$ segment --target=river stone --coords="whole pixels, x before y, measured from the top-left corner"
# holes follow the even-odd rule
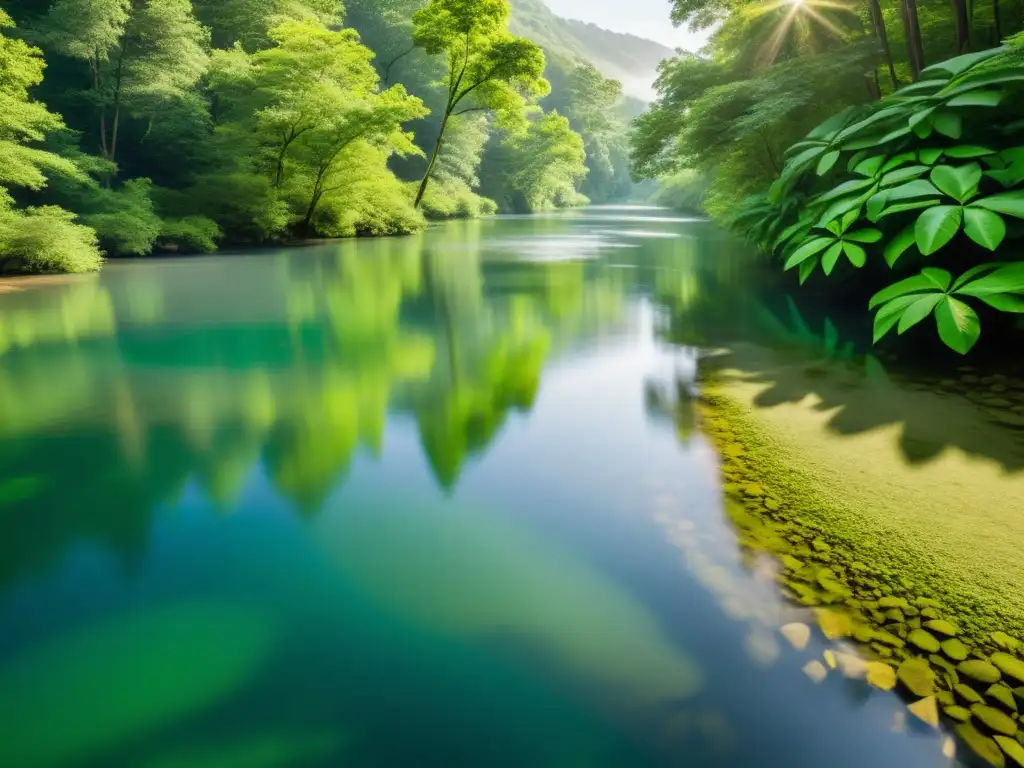
[[[931,607],[926,607],[920,610],[920,614],[923,619],[928,620],[939,619],[940,615],[939,611],[935,608]]]
[[[800,651],[804,650],[807,646],[811,636],[811,630],[809,626],[803,623],[797,622],[784,625],[780,629],[781,633],[795,650]]]
[[[825,680],[828,674],[828,671],[824,664],[815,660],[807,663],[803,668],[803,670],[808,677],[814,682],[819,684]]]
[[[902,623],[905,617],[899,608],[892,608],[885,611],[884,616],[887,623]]]
[[[944,707],[943,711],[948,717],[958,722],[967,722],[970,718],[971,714],[969,710],[961,706],[955,705]]]
[[[844,612],[828,609],[819,609],[817,612],[817,618],[819,626],[828,639],[835,639],[849,637],[853,631],[853,622],[850,616]]]
[[[944,654],[954,661],[962,661],[967,660],[968,650],[964,644],[957,638],[951,638],[941,642],[941,648]]]
[[[896,671],[889,665],[882,662],[872,661],[867,664],[866,678],[869,684],[879,689],[887,691],[892,689],[896,683]]]
[[[1024,767],[1024,747],[1018,742],[1004,736],[999,735],[993,738],[1009,759],[1010,765]]]
[[[984,698],[978,692],[966,685],[962,684],[958,684],[954,686],[954,693],[958,695],[962,700],[969,704],[982,703]]]
[[[940,705],[944,707],[947,706],[952,706],[956,704],[955,698],[951,690],[942,690],[937,695],[937,699]]]
[[[861,643],[870,643],[875,637],[875,632],[868,624],[859,624],[854,627],[854,639]]]
[[[964,723],[956,727],[956,733],[975,754],[990,765],[996,768],[1005,768],[1006,764],[1005,758],[997,743],[992,739],[982,734],[971,723]]]
[[[921,699],[935,694],[935,676],[933,671],[926,661],[922,659],[908,659],[901,664],[897,671],[897,677],[904,687]]]
[[[879,608],[885,609],[898,608],[902,608],[906,606],[907,602],[904,598],[892,596],[886,596],[879,599],[878,604]]]
[[[991,658],[991,662],[1003,673],[1016,682],[1024,684],[1024,661],[1004,652],[995,652]]]
[[[940,642],[931,634],[923,629],[914,629],[908,634],[907,641],[918,648],[928,653],[937,653],[940,649]]]
[[[1002,683],[991,685],[985,692],[985,697],[1000,704],[1004,710],[1010,711],[1016,713],[1018,709],[1016,701],[1012,690],[1006,685]]]
[[[959,628],[954,624],[946,620],[938,619],[927,621],[924,625],[924,627],[934,633],[948,637],[954,637],[960,633]]]
[[[909,705],[907,709],[920,720],[934,728],[939,726],[939,715],[937,703],[934,696],[929,696]]]
[[[973,704],[970,709],[974,718],[981,723],[990,731],[1010,736],[1013,736],[1017,731],[1017,724],[1012,718],[1000,710],[990,706],[982,704]]]
[[[1001,678],[1001,674],[998,668],[985,661],[973,659],[965,661],[958,665],[957,670],[960,675],[978,683],[989,685],[998,682]]]
[[[1014,652],[1020,650],[1024,645],[1017,639],[1001,631],[998,631],[990,634],[990,638],[1001,650]]]

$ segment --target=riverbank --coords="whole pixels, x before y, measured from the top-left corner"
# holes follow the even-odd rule
[[[933,702],[972,748],[995,765],[1020,763],[1024,753],[995,738],[1020,735],[1018,708],[1024,709],[1024,646],[1016,638],[1024,637],[1024,438],[1010,423],[1024,394],[1015,381],[981,385],[984,377],[965,372],[945,382],[946,389],[930,390],[915,382],[901,383],[848,366],[796,363],[763,349],[741,346],[708,362],[702,410],[704,429],[722,454],[725,492],[741,504],[729,506],[742,545],[772,551],[782,564],[777,580],[794,601],[816,607],[820,626],[829,638],[849,637],[893,671],[882,675],[882,683],[899,687],[928,711]],[[995,394],[980,395],[977,386],[996,387]]]

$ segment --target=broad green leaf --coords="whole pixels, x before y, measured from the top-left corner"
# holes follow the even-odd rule
[[[836,141],[841,142],[860,133],[870,127],[888,119],[892,119],[904,113],[907,108],[903,106],[895,106],[882,109],[866,118],[846,128],[838,133],[836,137]]]
[[[785,155],[790,155],[795,153],[798,151],[804,151],[809,148],[815,147],[815,148],[819,147],[823,148],[827,146],[827,142],[818,140],[803,140],[792,145],[785,151]]]
[[[938,189],[962,203],[976,194],[982,175],[981,167],[977,162],[959,166],[937,166],[932,169],[929,177],[931,181]]]
[[[949,157],[958,159],[975,158],[982,157],[995,154],[995,151],[987,147],[976,145],[958,145],[944,150],[944,154]]]
[[[1024,293],[1024,262],[1015,262],[1000,266],[996,270],[985,276],[971,281],[959,289],[957,293],[966,295],[979,296],[1006,293]]]
[[[915,165],[897,169],[887,173],[880,179],[880,186],[883,188],[908,181],[919,177],[929,171],[929,167],[922,165]]]
[[[884,155],[875,155],[860,162],[852,171],[866,177],[874,177],[879,171],[886,158]]]
[[[999,262],[990,262],[973,267],[959,276],[953,284],[951,288],[951,292],[956,292],[959,288],[983,273],[992,271],[1005,265]]]
[[[921,275],[924,277],[940,290],[947,291],[952,280],[952,275],[946,270],[933,267],[922,268]]]
[[[943,150],[938,148],[927,148],[919,150],[917,157],[919,161],[927,165],[932,165],[943,155]]]
[[[803,219],[791,225],[781,232],[774,242],[774,247],[778,247],[803,230],[809,230],[813,223],[813,219]]]
[[[915,152],[903,152],[905,153],[900,153],[887,160],[880,170],[883,172],[888,172],[905,164],[914,161],[917,156]]]
[[[913,222],[892,238],[886,246],[883,252],[883,256],[888,265],[892,267],[900,256],[915,243],[914,224]]]
[[[833,150],[822,155],[817,166],[816,172],[818,176],[822,176],[829,172],[835,165],[840,155],[840,151],[836,150]]]
[[[788,270],[810,257],[819,252],[834,242],[834,238],[822,237],[815,237],[805,242],[791,254],[785,264],[784,269]]]
[[[1024,300],[1020,297],[1008,294],[996,294],[978,297],[980,300],[998,310],[1010,313],[1024,313]]]
[[[881,290],[872,296],[869,302],[869,309],[872,309],[880,304],[888,302],[911,293],[916,293],[935,290],[935,283],[924,275],[920,274],[904,279]]]
[[[819,256],[814,256],[801,262],[799,266],[799,282],[802,286],[813,272],[819,263]]]
[[[994,212],[978,208],[964,208],[964,232],[970,239],[989,250],[994,251],[1003,240],[1006,234],[1006,225],[1002,218]]]
[[[902,98],[908,96],[925,92],[931,93],[939,91],[942,87],[947,85],[949,79],[940,79],[937,77],[921,81],[908,85],[898,90],[893,96],[898,98]]]
[[[904,310],[899,321],[898,332],[901,336],[907,330],[919,323],[931,314],[938,303],[943,299],[944,295],[939,293],[923,296],[917,299]]]
[[[992,85],[1005,85],[1024,80],[1024,73],[1020,72],[1019,66],[1013,66],[984,72],[970,73],[943,89],[939,95],[947,98]]]
[[[882,231],[872,228],[863,228],[852,232],[847,232],[844,236],[845,240],[861,243],[874,243],[879,241],[882,237]]]
[[[1024,168],[1012,168],[990,170],[985,172],[985,174],[996,181],[1005,188],[1011,188],[1019,185],[1024,179]]]
[[[961,55],[930,66],[921,70],[922,75],[928,74],[939,77],[943,72],[948,73],[952,76],[956,76],[964,72],[978,63],[1006,51],[1006,47],[997,48]],[[900,93],[908,89],[901,89]]]
[[[830,275],[837,263],[843,249],[843,242],[837,241],[821,256],[821,263],[823,270],[826,275]]]
[[[980,335],[980,322],[974,310],[966,304],[951,296],[945,296],[936,307],[935,314],[939,336],[946,345],[962,355],[967,354],[977,341]]]
[[[890,201],[919,197],[941,195],[939,191],[930,181],[923,179],[918,179],[888,189]]]
[[[1005,95],[1004,92],[996,90],[972,90],[953,97],[946,102],[946,106],[951,107],[994,107],[999,105]]]
[[[935,199],[931,199],[899,204],[887,207],[876,219],[881,219],[894,214],[903,212],[931,207],[939,204],[941,200]]]
[[[843,250],[851,264],[859,269],[864,266],[866,262],[866,252],[864,248],[852,242],[843,242]]]
[[[911,295],[899,297],[889,301],[879,308],[874,321],[874,343],[876,343],[895,326],[905,308],[921,298],[919,292]]]
[[[867,216],[870,221],[877,221],[889,200],[889,196],[888,192],[883,190],[878,192],[868,199],[866,203],[866,210]]]
[[[818,227],[827,227],[829,223],[843,217],[848,216],[851,212],[858,215],[864,196],[856,196],[835,201],[823,212],[816,225]]]
[[[840,223],[838,220],[834,220],[826,224],[825,228],[830,232],[836,237],[838,238],[840,234]]]
[[[847,170],[852,172],[860,163],[863,160],[870,155],[870,152],[866,150],[861,150],[852,154],[848,160],[847,165]]]
[[[826,202],[843,196],[849,193],[859,191],[871,186],[874,184],[874,180],[869,178],[867,179],[856,179],[841,183],[832,189],[814,198],[812,202]]]
[[[851,141],[843,145],[844,149],[851,150],[881,146],[911,133],[912,129],[908,126],[903,126],[892,130],[884,134],[877,134],[860,139]]]
[[[935,252],[948,243],[960,229],[963,217],[963,209],[959,206],[937,206],[926,209],[918,218],[915,225],[915,240],[921,253],[926,256]]]
[[[860,206],[858,205],[856,209],[853,209],[847,212],[842,216],[841,223],[841,231],[844,232],[860,217]]]
[[[952,112],[938,112],[933,118],[933,124],[936,130],[943,135],[955,139],[959,139],[962,134],[963,123],[962,118],[959,114]]]
[[[1024,218],[1024,189],[1009,192],[999,193],[976,200],[971,203],[971,207],[977,207],[1020,218]]]

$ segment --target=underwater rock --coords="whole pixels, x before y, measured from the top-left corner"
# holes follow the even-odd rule
[[[934,696],[929,696],[909,705],[907,709],[920,720],[933,727],[937,727],[939,723],[939,716],[937,703]]]
[[[968,722],[956,727],[956,733],[973,752],[990,765],[996,768],[1005,768],[1006,763],[1004,755],[995,740],[984,735]]]
[[[819,609],[817,612],[817,620],[820,628],[828,639],[836,639],[848,637],[853,633],[853,622],[850,616],[843,612],[830,609]]]
[[[879,689],[887,691],[895,687],[897,679],[896,671],[888,664],[881,662],[867,662],[866,678],[869,684]]]
[[[996,667],[985,661],[973,659],[959,663],[957,669],[958,673],[969,680],[980,684],[989,685],[998,682],[1001,678],[1001,673]]]
[[[958,684],[954,686],[954,692],[960,699],[969,704],[982,703],[984,699],[976,690],[964,684]]]
[[[950,718],[958,722],[966,722],[970,719],[971,715],[969,710],[961,706],[955,705],[944,707],[943,713]]]
[[[1016,766],[1024,768],[1024,747],[1020,743],[1005,736],[998,735],[993,738],[997,744],[1010,760],[1010,765]]]
[[[951,638],[941,643],[942,652],[951,659],[958,662],[966,660],[968,655],[968,650],[964,644],[957,638]]]
[[[1010,716],[998,709],[984,704],[973,704],[970,709],[973,717],[990,731],[1010,736],[1014,735],[1017,731],[1017,724]]]
[[[935,694],[935,676],[933,671],[926,661],[922,659],[915,658],[904,661],[897,670],[897,677],[906,689],[921,699]]]
[[[930,631],[936,634],[948,637],[954,637],[960,634],[959,628],[949,620],[935,619],[926,622],[923,626]]]
[[[991,657],[992,664],[1008,677],[1017,683],[1024,684],[1024,661],[1004,652],[996,652]]]
[[[908,634],[907,641],[912,645],[928,653],[937,653],[940,649],[940,643],[936,638],[924,629],[915,629]]]
[[[991,685],[985,692],[985,697],[996,702],[1001,705],[1003,709],[1011,712],[1016,713],[1018,709],[1013,691],[1006,685],[1002,683]]]
[[[811,636],[811,630],[809,626],[795,621],[780,628],[780,632],[795,650],[802,651],[807,647]]]
[[[825,680],[829,672],[823,663],[815,660],[807,663],[802,669],[812,681],[819,684]]]

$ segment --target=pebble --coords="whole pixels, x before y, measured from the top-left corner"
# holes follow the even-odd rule
[[[924,627],[934,633],[950,637],[954,637],[960,634],[960,630],[956,625],[949,621],[940,619],[936,619],[925,622]]]
[[[941,649],[949,658],[955,661],[963,661],[967,659],[968,651],[965,645],[958,638],[951,638],[941,642]]]
[[[828,674],[827,668],[819,661],[814,660],[810,662],[803,667],[803,670],[812,681],[819,684],[825,680]]]
[[[924,659],[912,658],[902,662],[897,671],[897,676],[900,682],[912,693],[922,699],[935,694],[935,675],[928,663]]]
[[[992,664],[1005,675],[1018,683],[1024,684],[1024,661],[1004,652],[997,652],[992,655],[991,660]]]
[[[1017,731],[1017,725],[1012,718],[1000,710],[993,707],[982,704],[973,704],[970,709],[973,717],[991,731],[1009,736],[1013,736]]]
[[[991,685],[985,692],[985,696],[1001,705],[1005,710],[1016,713],[1018,709],[1016,701],[1012,690],[1006,685],[1002,683]]]
[[[987,662],[979,660],[970,660],[962,662],[958,665],[957,670],[959,674],[979,683],[990,684],[998,682],[1001,678],[1001,674],[998,668]]]
[[[943,712],[945,714],[952,719],[959,722],[965,722],[969,721],[971,714],[968,709],[957,705],[944,707]]]
[[[924,629],[915,629],[908,634],[907,641],[918,648],[928,653],[937,653],[940,649],[940,643],[934,636]]]
[[[785,625],[780,628],[780,632],[794,649],[798,651],[803,651],[807,646],[811,637],[811,630],[809,626],[803,623],[795,622]]]
[[[895,686],[897,679],[895,670],[888,664],[882,662],[872,661],[867,663],[866,676],[868,683],[877,688],[886,691],[890,690]]]

